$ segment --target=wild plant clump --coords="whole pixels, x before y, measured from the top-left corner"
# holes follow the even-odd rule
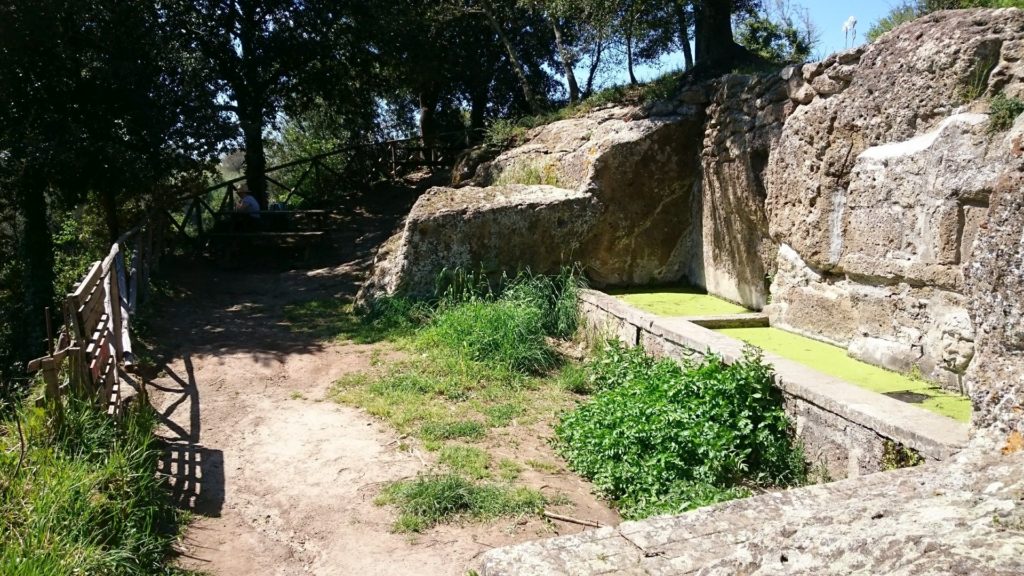
[[[578,273],[568,268],[557,276],[544,276],[523,272],[511,279],[504,279],[494,288],[483,279],[461,273],[454,274],[443,291],[430,324],[420,335],[420,341],[427,346],[447,350],[472,361],[496,365],[516,373],[534,373],[553,367],[555,356],[547,341],[547,337],[566,338],[575,333],[578,323],[577,297],[581,282]]]
[[[793,440],[791,423],[782,408],[780,393],[772,386],[772,372],[757,353],[748,349],[742,360],[729,365],[715,355],[682,363],[649,358],[640,348],[626,349],[614,342],[585,366],[596,394],[577,409],[564,415],[556,428],[556,446],[574,470],[590,480],[618,505],[626,518],[639,518],[660,513],[674,513],[750,494],[750,486],[790,486],[805,482],[806,470],[802,450]]]
[[[1014,98],[1009,98],[1002,94],[997,94],[992,100],[990,104],[990,110],[989,131],[993,133],[1003,131],[1009,129],[1020,114],[1024,112],[1024,101]]]
[[[4,575],[112,574],[139,575],[166,573],[165,563],[180,518],[155,472],[159,453],[153,433],[156,418],[148,404],[132,407],[118,424],[83,401],[69,399],[60,425],[47,420],[42,410],[23,409],[20,433],[14,420],[3,422],[4,433],[0,438],[0,571]]]

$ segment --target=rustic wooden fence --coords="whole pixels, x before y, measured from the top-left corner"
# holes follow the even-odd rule
[[[177,240],[198,240],[206,237],[219,217],[232,211],[232,193],[246,177],[226,181],[160,205],[153,210],[142,224],[118,238],[103,260],[92,263],[84,277],[64,299],[61,314],[62,323],[54,333],[53,318],[47,309],[48,354],[28,364],[29,373],[41,372],[44,383],[44,395],[36,401],[59,418],[62,413],[63,398],[70,392],[93,400],[113,416],[120,414],[124,374],[134,368],[131,322],[148,293],[150,273],[158,268],[167,235],[178,233]],[[288,201],[314,173],[333,171],[324,160],[344,155],[347,163],[358,162],[370,167],[362,173],[396,179],[411,168],[451,166],[454,158],[454,149],[420,146],[417,138],[341,149],[268,168],[264,177],[268,183],[285,191]],[[274,176],[292,167],[302,170],[296,182],[289,187]],[[216,210],[213,206],[212,196],[221,189],[224,193]],[[138,392],[144,395],[146,390],[140,384]]]
[[[453,166],[458,154],[464,147],[423,146],[419,138],[412,138],[346,147],[266,168],[263,176],[269,191],[275,191],[287,205],[294,196],[303,197],[305,188],[310,182],[327,180],[344,181],[346,176],[331,166],[330,161],[338,160],[361,179],[396,179],[417,168],[441,168]],[[199,240],[212,230],[219,216],[232,210],[234,192],[249,177],[243,176],[221,182],[189,195],[164,207],[163,214],[168,220],[173,230],[183,238]],[[286,182],[285,174],[292,175],[291,182]]]
[[[167,223],[162,215],[155,215],[138,227],[122,235],[112,246],[104,260],[93,262],[84,277],[64,299],[62,313],[63,322],[55,335],[51,315],[47,314],[48,354],[29,363],[29,372],[40,371],[44,382],[44,395],[36,401],[59,418],[62,413],[63,397],[72,391],[83,398],[90,398],[113,416],[119,415],[121,405],[122,370],[131,371],[134,366],[130,325],[133,318],[148,292],[150,275],[159,265]]]

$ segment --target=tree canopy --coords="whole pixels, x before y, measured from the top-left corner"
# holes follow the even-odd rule
[[[150,205],[188,183],[209,183],[219,156],[242,149],[250,187],[265,206],[268,199],[262,175],[271,153],[279,158],[414,133],[428,143],[479,142],[484,128],[497,119],[540,113],[584,99],[621,76],[637,84],[637,68],[674,54],[675,68],[715,73],[745,58],[780,60],[806,57],[797,24],[776,17],[758,0],[13,0],[0,4],[0,154],[0,381],[17,373],[17,364],[42,351],[42,309],[53,305],[83,262],[95,258]]]

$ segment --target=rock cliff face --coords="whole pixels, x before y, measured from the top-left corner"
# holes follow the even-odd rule
[[[539,273],[555,272],[562,264],[585,263],[591,280],[598,286],[686,281],[700,283],[701,219],[699,148],[704,122],[702,108],[681,104],[663,116],[646,118],[641,108],[608,108],[580,118],[556,122],[530,131],[524,145],[506,151],[492,161],[481,165],[469,188],[432,188],[415,204],[401,232],[377,258],[373,277],[364,292],[364,297],[401,290],[418,295],[429,294],[441,269],[460,266],[494,272],[528,267]]]
[[[1021,116],[1005,139],[1013,166],[994,185],[987,219],[975,245],[969,266],[965,269],[969,311],[974,321],[977,334],[976,356],[966,375],[975,410],[973,424],[976,429],[985,431],[984,436],[1001,446],[1006,445],[1008,436],[1020,440],[1024,432],[1024,116]]]
[[[854,356],[895,370],[917,372],[952,389],[970,392],[981,406],[1020,405],[1020,391],[999,395],[979,384],[976,355],[1018,354],[1005,303],[1020,301],[1019,275],[991,276],[1004,260],[1021,192],[1019,127],[1007,133],[989,130],[988,101],[995,93],[1024,98],[1024,11],[1008,9],[939,12],[900,28],[868,46],[830,56],[826,60],[760,76],[730,75],[689,89],[674,101],[649,108],[612,108],[531,130],[524,144],[479,167],[470,189],[434,189],[418,201],[404,229],[380,258],[368,293],[407,291],[427,294],[441,268],[456,266],[549,271],[568,261],[583,262],[596,286],[686,281],[752,308],[769,311],[773,324],[843,346]],[[1020,380],[1020,373],[999,369],[997,373]],[[996,348],[993,338],[1011,341]]]
[[[768,162],[766,207],[771,237],[781,245],[769,311],[774,324],[847,346],[852,356],[899,371],[917,370],[953,389],[964,389],[963,376],[974,354],[975,332],[968,312],[964,273],[980,228],[987,218],[992,187],[1009,168],[1003,135],[989,133],[987,115],[972,111],[972,99],[1002,91],[1016,94],[1022,85],[1020,58],[1024,39],[1024,14],[1019,10],[940,12],[894,31],[865,49],[838,54],[825,61],[787,70],[784,77],[796,110],[789,117]]]

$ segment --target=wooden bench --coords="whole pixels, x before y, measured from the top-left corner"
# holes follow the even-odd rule
[[[219,260],[227,260],[236,257],[243,244],[263,246],[282,246],[303,249],[304,259],[309,260],[312,248],[327,236],[326,226],[332,212],[324,210],[288,210],[286,211],[260,211],[260,219],[245,220],[248,216],[242,213],[222,213],[217,216],[217,224],[212,232],[208,234]],[[244,223],[244,229],[235,229],[240,223]]]

